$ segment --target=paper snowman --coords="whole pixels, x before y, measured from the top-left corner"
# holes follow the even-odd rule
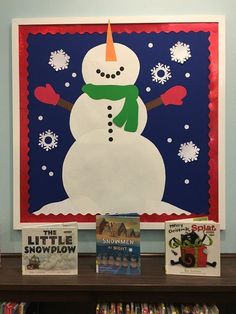
[[[167,213],[188,213],[183,210],[162,201],[165,188],[166,175],[164,162],[160,152],[152,142],[141,135],[147,122],[147,107],[139,96],[137,87],[134,85],[138,77],[140,69],[139,59],[131,49],[121,43],[113,43],[110,25],[108,25],[107,42],[90,49],[84,57],[82,64],[82,73],[85,84],[82,89],[82,93],[71,108],[70,121],[70,130],[75,140],[66,155],[63,163],[62,174],[64,188],[68,196],[67,200],[46,205],[34,214],[85,214],[126,213],[135,212],[140,214]],[[35,90],[35,96],[43,102],[50,103],[43,93],[42,86]],[[56,98],[51,103],[58,104],[60,96],[55,93],[51,86],[47,85],[50,94],[51,88],[51,98]],[[162,103],[169,103],[163,99],[169,97],[170,91],[168,95],[163,95]],[[181,99],[178,104],[182,103]]]

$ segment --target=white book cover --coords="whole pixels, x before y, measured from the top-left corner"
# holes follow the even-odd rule
[[[165,249],[166,253],[165,258],[165,268],[166,274],[181,275],[212,276],[220,276],[220,224],[212,221],[195,221],[187,219],[183,220],[169,221],[165,223]]]
[[[22,275],[74,275],[78,274],[78,234],[77,223],[65,224],[46,225],[42,226],[26,227],[22,229]]]

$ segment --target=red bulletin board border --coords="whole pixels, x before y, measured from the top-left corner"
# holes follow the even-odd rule
[[[49,33],[54,34],[58,33],[62,34],[67,33],[73,34],[78,33],[82,34],[86,32],[90,34],[96,32],[101,33],[105,33],[107,28],[107,24],[52,24],[54,25],[47,24],[43,25],[20,25],[18,31],[18,39],[19,53],[18,57],[19,65],[19,90],[20,112],[20,223],[43,223],[76,221],[80,223],[95,223],[95,215],[88,214],[84,215],[80,214],[76,215],[69,214],[65,215],[60,214],[56,215],[51,214],[47,215],[41,214],[37,216],[28,213],[28,192],[29,188],[28,181],[28,154],[29,150],[28,145],[28,67],[27,59],[28,57],[27,48],[27,38],[29,34],[44,34]],[[209,40],[210,44],[209,49],[210,54],[209,77],[209,175],[209,205],[210,205],[208,218],[215,221],[219,221],[219,202],[218,171],[219,167],[218,152],[218,129],[219,113],[218,108],[219,96],[218,92],[219,56],[218,48],[219,42],[219,35],[218,22],[208,22],[184,23],[181,22],[177,23],[150,23],[112,24],[113,32],[121,33],[124,32],[129,33],[134,32],[138,33],[145,32],[147,33],[154,32],[158,33],[163,32],[193,32],[206,31],[210,33]],[[157,223],[172,219],[196,217],[196,215],[170,215],[144,214],[140,216],[141,222],[150,223]]]

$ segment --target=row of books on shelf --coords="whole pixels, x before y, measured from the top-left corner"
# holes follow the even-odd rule
[[[32,303],[21,302],[5,301],[0,301],[0,314],[29,314],[34,313],[34,304]]]
[[[217,306],[213,304],[208,305],[208,304],[167,304],[161,303],[157,304],[139,303],[131,302],[129,303],[105,303],[97,304],[96,310],[96,314],[219,314],[219,310]]]
[[[129,302],[124,303],[118,302],[120,303],[101,303],[97,304],[96,309],[96,314],[219,314],[219,310],[217,306],[213,304],[174,304],[154,303],[156,304]],[[0,314],[30,314],[41,313],[39,303],[31,302],[33,303],[18,302],[20,303],[12,302],[0,302]]]
[[[220,276],[220,233],[219,224],[212,221],[198,221],[188,219],[184,220],[168,221],[165,224],[165,274],[186,275]],[[41,275],[45,274],[74,275],[78,274],[78,232],[76,223],[46,226],[28,227],[22,229],[22,241],[23,245],[22,254],[22,273],[25,275]],[[96,220],[96,273],[104,273],[128,275],[137,275],[141,273],[140,243],[140,221],[139,216],[130,214],[131,215],[97,215]]]

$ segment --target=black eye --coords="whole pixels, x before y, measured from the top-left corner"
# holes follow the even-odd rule
[[[106,74],[106,78],[110,78],[110,74]]]
[[[96,72],[97,73],[99,74],[101,71],[100,69],[97,69]]]
[[[119,76],[120,75],[120,71],[117,71],[116,74],[117,75]]]
[[[124,67],[122,65],[120,68],[120,71],[124,71]]]
[[[105,76],[105,73],[103,72],[101,72],[100,76],[103,77]]]

